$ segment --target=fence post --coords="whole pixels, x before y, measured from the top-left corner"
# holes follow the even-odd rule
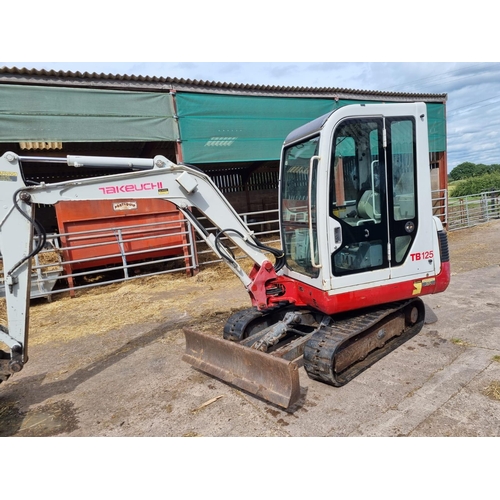
[[[481,217],[487,221],[489,220],[487,197],[487,193],[482,192],[484,193],[481,193]]]
[[[196,247],[195,237],[195,228],[188,219],[184,219],[185,223],[185,226],[187,230],[189,251],[190,263],[193,267],[191,275],[196,275],[199,271],[199,266],[198,255]]]
[[[127,263],[125,251],[122,238],[122,232],[120,228],[116,229],[115,230],[115,234],[117,238],[121,256],[122,259],[124,275],[125,279],[128,279],[129,277]]]
[[[444,191],[443,189],[444,195],[444,213],[445,227],[448,228],[448,191],[446,188]]]

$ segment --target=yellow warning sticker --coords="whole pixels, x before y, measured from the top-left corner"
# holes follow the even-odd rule
[[[161,188],[163,189],[158,189],[158,194],[161,195],[168,195],[169,193],[169,189],[167,188]]]
[[[412,295],[417,295],[421,293],[422,289],[422,282],[420,281],[413,283],[414,289],[412,293]]]
[[[17,181],[17,173],[15,172],[4,171],[0,171],[0,181]]]

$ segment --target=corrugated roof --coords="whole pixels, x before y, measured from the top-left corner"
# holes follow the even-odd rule
[[[436,102],[446,101],[448,94],[414,93],[409,93],[352,89],[329,87],[301,87],[229,83],[168,77],[145,76],[139,75],[119,75],[115,74],[46,70],[11,67],[1,67],[0,72],[0,83],[7,83],[72,86],[159,91],[183,91],[234,94],[275,95],[302,97],[329,97],[347,99],[379,99],[383,98],[402,101],[417,100]]]

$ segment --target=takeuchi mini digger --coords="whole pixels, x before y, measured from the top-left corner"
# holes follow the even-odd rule
[[[25,185],[21,163],[31,161],[51,161],[47,158],[22,157],[6,152],[0,160],[0,250],[3,258],[8,324],[0,328],[0,381],[21,370],[28,359],[28,346],[31,258],[44,247],[45,233],[34,215],[36,204],[52,205],[64,200],[125,200],[151,198],[168,200],[176,205],[211,249],[231,267],[249,293],[250,307],[230,316],[220,337],[185,329],[186,347],[183,359],[194,367],[272,403],[288,408],[300,399],[299,367],[303,366],[310,378],[335,386],[342,386],[382,357],[418,333],[425,322],[425,308],[420,296],[444,291],[450,282],[450,265],[446,231],[432,211],[426,104],[422,103],[360,104],[344,106],[291,132],[284,142],[281,159],[279,193],[281,249],[270,248],[260,243],[206,174],[193,167],[173,163],[161,155],[151,159],[70,156],[51,159],[73,166],[131,168],[131,172],[51,184]],[[255,262],[249,273],[242,269],[223,239],[227,238]],[[217,234],[208,233],[192,213],[194,206],[218,228]]]

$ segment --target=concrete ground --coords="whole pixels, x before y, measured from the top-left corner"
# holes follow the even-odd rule
[[[189,283],[178,294],[192,294],[182,309],[170,309],[161,320],[128,325],[103,334],[36,344],[31,348],[30,361],[22,371],[0,386],[0,436],[315,436],[320,437],[347,436],[500,436],[500,251],[500,221],[450,237],[452,256],[452,282],[447,292],[424,299],[439,321],[425,326],[419,334],[343,387],[334,388],[312,380],[300,369],[302,398],[296,406],[286,411],[212,378],[181,361],[184,348],[183,326],[195,326],[206,316],[214,326],[223,324],[227,310],[247,306],[246,293],[237,281],[225,281],[221,291],[212,283],[210,314]],[[454,271],[453,255],[461,251],[458,272]],[[474,247],[486,242],[487,249],[475,254]],[[221,304],[214,314],[214,301]]]

